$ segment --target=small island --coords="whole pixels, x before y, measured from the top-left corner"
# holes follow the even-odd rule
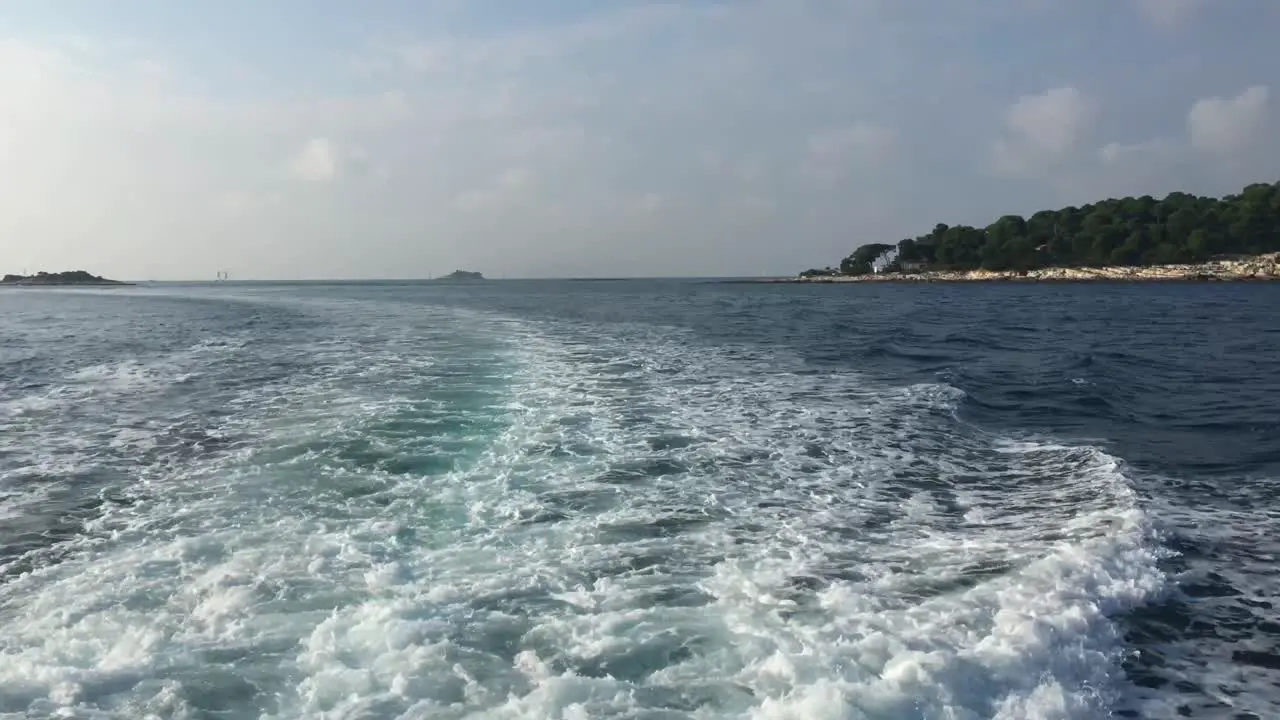
[[[484,276],[480,272],[476,272],[460,270],[455,271],[437,279],[442,281],[475,280],[485,280]]]
[[[34,275],[23,275],[7,274],[0,278],[0,286],[124,286],[133,284],[99,277],[82,270],[55,273],[39,272]]]
[[[876,243],[860,246],[836,268],[812,269],[781,282],[895,281],[900,282],[1021,280],[1026,281],[1148,280],[1280,280],[1280,184],[1252,183],[1237,194],[1212,199],[1175,191],[1159,201],[1150,196],[1110,199],[1078,207],[1039,211],[1028,218],[1007,214],[984,228],[938,224],[930,233],[891,244]]]

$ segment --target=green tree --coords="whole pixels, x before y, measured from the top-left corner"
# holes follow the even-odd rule
[[[985,228],[938,223],[926,234],[896,244],[903,262],[923,262],[938,268],[963,269],[1029,269],[1051,265],[1070,266],[1110,264],[1153,265],[1202,260],[1221,254],[1257,254],[1280,251],[1280,183],[1253,183],[1237,194],[1214,199],[1176,191],[1159,200],[1149,196],[1109,199],[1090,204],[1036,212],[1026,219],[1013,213],[1002,216]],[[850,274],[870,272],[872,261],[893,246],[877,243],[860,246],[841,263],[840,272]]]

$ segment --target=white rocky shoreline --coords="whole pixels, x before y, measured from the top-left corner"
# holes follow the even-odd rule
[[[861,282],[982,282],[1005,281],[1015,282],[1164,281],[1261,281],[1280,280],[1280,252],[1251,257],[1217,260],[1193,264],[1177,264],[1139,267],[1121,266],[1086,267],[1052,267],[1023,271],[994,271],[981,269],[960,271],[941,270],[916,272],[887,272],[875,274],[852,275],[802,276],[761,281],[766,282],[834,283]]]

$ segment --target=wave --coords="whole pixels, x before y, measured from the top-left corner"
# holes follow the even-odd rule
[[[89,518],[72,556],[34,563],[0,587],[0,712],[176,715],[209,712],[281,718],[417,715],[511,717],[862,717],[1049,718],[1100,717],[1126,690],[1119,670],[1125,645],[1112,619],[1163,592],[1160,552],[1120,461],[1096,448],[995,435],[956,417],[965,394],[945,383],[890,386],[844,370],[815,370],[787,352],[704,340],[673,328],[542,321],[377,303],[311,306],[329,322],[326,336],[301,331],[263,349],[237,345],[234,362],[204,365],[211,387],[238,387],[204,432],[235,441],[172,464],[153,457],[140,483],[120,483],[130,501],[108,503]],[[236,378],[260,374],[285,355],[301,359],[273,382],[241,388]],[[133,372],[99,375],[134,382]]]

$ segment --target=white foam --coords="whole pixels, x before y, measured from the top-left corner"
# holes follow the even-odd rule
[[[312,360],[308,371],[238,396],[222,434],[253,437],[253,445],[150,469],[128,505],[107,509],[71,556],[0,585],[0,711],[199,715],[198,677],[225,684],[235,675],[258,690],[234,710],[238,716],[575,718],[629,716],[665,709],[671,717],[834,718],[1090,718],[1099,716],[1115,696],[1120,645],[1108,618],[1160,590],[1145,518],[1115,460],[1094,449],[991,437],[954,419],[958,390],[942,385],[887,387],[850,372],[805,373],[795,358],[758,348],[701,345],[696,338],[661,329],[533,324],[443,310],[350,303],[313,310],[332,314],[333,340],[292,349]],[[138,390],[136,372],[101,369],[89,375]],[[454,460],[448,473],[412,464],[434,454]],[[147,447],[143,436],[115,435],[127,447]]]

